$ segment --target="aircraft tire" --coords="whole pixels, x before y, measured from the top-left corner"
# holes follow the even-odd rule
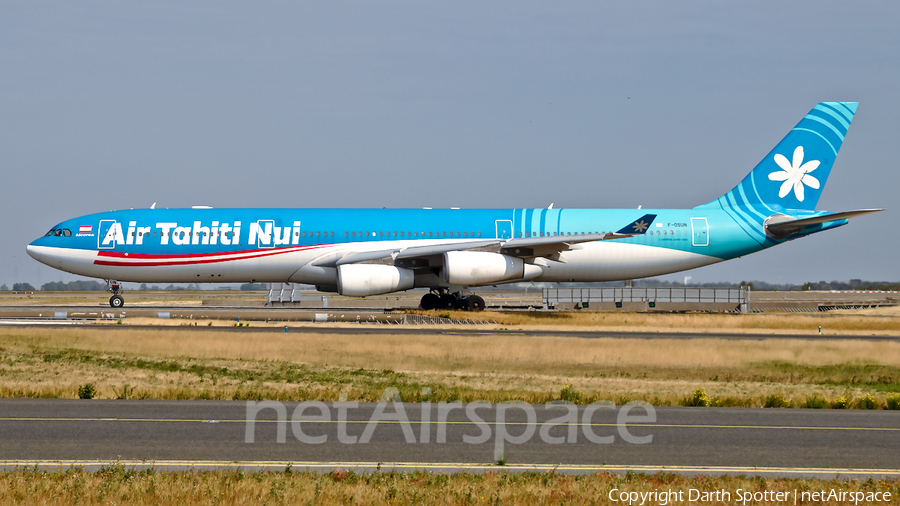
[[[475,295],[468,296],[465,301],[465,304],[468,310],[468,311],[475,312],[483,311],[485,307],[485,303],[483,298],[479,296]]]
[[[110,306],[114,308],[120,308],[124,306],[124,298],[118,295],[112,295],[114,296],[110,297],[109,302]]]
[[[439,302],[439,309],[457,309],[460,305],[459,300],[456,296],[449,294],[445,294],[440,297]]]
[[[429,292],[422,297],[420,303],[421,308],[425,310],[430,310],[434,309],[438,307],[440,303],[440,298],[433,293]]]

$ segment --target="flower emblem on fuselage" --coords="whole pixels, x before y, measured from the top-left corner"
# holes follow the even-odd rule
[[[774,162],[783,170],[770,173],[768,178],[773,181],[783,181],[779,191],[779,198],[784,198],[793,189],[796,199],[801,202],[804,200],[804,185],[814,189],[819,189],[820,185],[819,180],[808,174],[817,169],[821,162],[813,159],[803,164],[804,154],[803,146],[799,146],[794,150],[792,162],[789,162],[786,157],[780,154],[774,154]]]

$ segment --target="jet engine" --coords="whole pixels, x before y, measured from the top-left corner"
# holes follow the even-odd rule
[[[453,285],[474,286],[514,280],[530,280],[542,274],[542,269],[538,266],[531,264],[526,264],[521,258],[489,252],[452,251],[444,254],[444,280]]]
[[[337,266],[338,279],[337,290],[341,295],[350,296],[364,296],[382,294],[410,289],[414,287],[414,270],[385,265],[355,264]]]

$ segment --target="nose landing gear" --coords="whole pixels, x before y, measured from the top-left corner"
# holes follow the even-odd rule
[[[445,289],[441,289],[427,293],[423,296],[420,302],[420,307],[425,310],[442,309],[461,309],[475,312],[484,310],[485,304],[483,297],[475,295],[463,296],[461,292],[451,293]]]
[[[107,290],[113,294],[109,299],[109,303],[112,308],[120,308],[124,306],[124,299],[119,293],[121,290],[121,286],[118,281],[112,280],[107,280],[108,288]]]

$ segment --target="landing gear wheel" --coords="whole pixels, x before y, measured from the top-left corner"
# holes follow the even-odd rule
[[[420,305],[422,309],[427,310],[431,310],[437,308],[440,304],[441,300],[440,297],[433,293],[427,293],[421,298]]]
[[[448,293],[441,296],[439,300],[439,309],[455,309],[459,306],[459,302],[456,296]]]
[[[476,295],[472,295],[466,298],[466,306],[469,311],[476,312],[484,310],[485,306],[484,299]]]
[[[112,295],[114,296],[110,297],[109,302],[110,306],[114,308],[120,308],[124,306],[124,298],[118,295]]]

